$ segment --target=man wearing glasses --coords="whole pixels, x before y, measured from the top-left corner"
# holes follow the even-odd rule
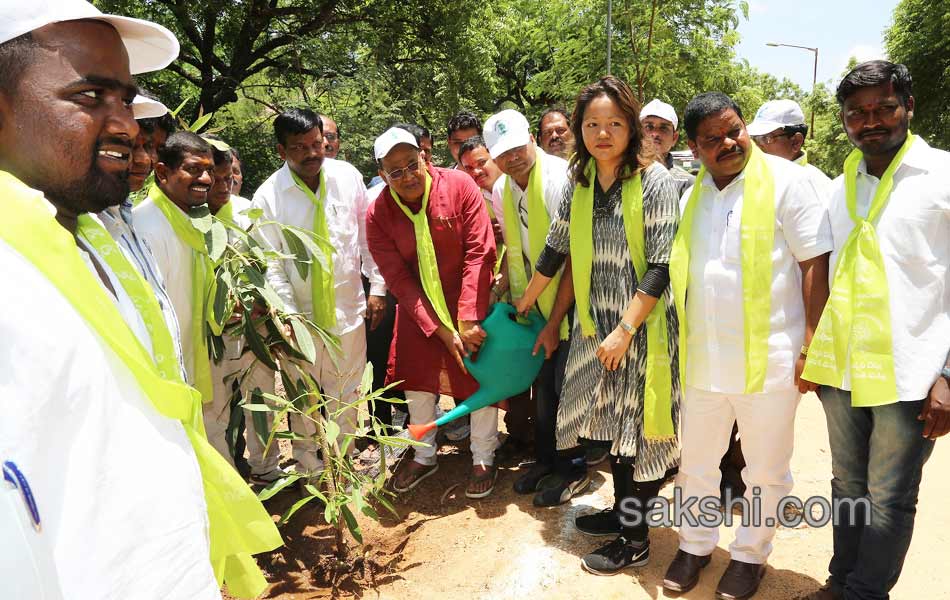
[[[263,210],[262,222],[272,221],[315,232],[329,264],[326,268],[315,260],[304,279],[292,260],[280,260],[268,265],[267,278],[290,312],[301,312],[339,339],[339,348],[329,347],[320,338],[314,339],[317,349],[316,362],[305,365],[325,395],[335,400],[328,408],[331,413],[349,404],[336,419],[342,433],[350,434],[356,431],[358,388],[366,362],[365,319],[375,328],[384,315],[386,287],[367,245],[364,218],[368,202],[362,176],[351,164],[325,157],[324,124],[318,115],[309,109],[292,109],[279,115],[274,122],[277,150],[285,164],[267,179],[255,193],[252,205]],[[300,469],[313,477],[322,470],[324,464],[317,456],[314,441],[293,440],[293,455]],[[260,229],[264,242],[282,255],[291,255],[295,252],[275,225],[264,225]],[[309,438],[314,434],[316,424],[311,420],[292,414],[291,428]],[[361,272],[367,276],[371,284],[369,298],[364,294]]]
[[[674,107],[655,98],[644,106],[640,114],[640,118],[644,133],[644,143],[648,145],[652,144],[654,150],[673,178],[677,185],[677,190],[680,195],[695,182],[695,176],[675,164],[670,152],[679,140],[678,125],[678,120]]]
[[[801,394],[817,387],[800,379],[810,341],[828,295],[828,257],[832,247],[830,227],[822,201],[800,167],[762,152],[750,141],[739,106],[723,93],[714,92],[697,95],[686,107],[684,118],[689,147],[703,164],[695,183],[684,196],[684,208],[669,263],[680,327],[680,368],[684,386],[681,434],[682,456],[677,482],[684,504],[692,501],[692,517],[707,497],[719,498],[720,458],[728,445],[733,423],[737,421],[747,465],[743,474],[747,485],[746,500],[761,507],[761,518],[739,527],[730,549],[732,559],[717,586],[717,598],[734,599],[751,597],[759,586],[772,545],[780,500],[792,490],[790,463],[793,450],[795,413]],[[695,586],[718,541],[718,528],[702,518],[697,521],[684,516],[679,525],[679,549],[666,574],[663,588],[681,594]]]
[[[367,212],[366,225],[370,250],[398,304],[395,330],[386,383],[400,382],[396,388],[405,391],[412,425],[434,421],[440,393],[463,400],[478,390],[478,383],[466,371],[462,358],[477,351],[486,335],[479,325],[487,314],[496,250],[493,230],[478,187],[465,172],[431,166],[422,159],[416,138],[406,130],[393,127],[376,139],[373,150],[385,187]],[[470,498],[483,498],[492,492],[495,480],[494,455],[497,444],[497,408],[487,407],[471,413],[472,474],[465,493]],[[421,440],[429,445],[415,448],[415,456],[398,470],[392,484],[397,493],[412,489],[438,470],[434,429]]]
[[[789,160],[805,168],[807,175],[824,199],[832,180],[815,166],[809,163],[807,153],[803,147],[808,130],[801,107],[796,101],[785,99],[768,101],[759,108],[752,123],[747,126],[748,133],[763,152]]]

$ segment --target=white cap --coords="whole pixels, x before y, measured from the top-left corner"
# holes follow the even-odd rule
[[[162,103],[156,100],[151,99],[141,95],[136,95],[132,103],[133,115],[135,119],[155,118],[160,117],[168,113],[169,109]]]
[[[506,109],[490,117],[485,123],[483,129],[483,136],[492,159],[496,158],[508,150],[527,145],[531,142],[530,126],[526,118],[518,111],[511,109]]]
[[[408,144],[415,148],[419,148],[418,144],[414,136],[403,128],[392,127],[377,138],[374,143],[374,154],[377,161],[382,160],[396,146],[400,144]]]
[[[164,68],[177,58],[180,48],[177,38],[165,27],[148,21],[120,16],[104,14],[85,0],[33,0],[29,2],[4,0],[0,4],[0,44],[53,23],[84,19],[100,20],[109,23],[117,30],[127,50],[129,57],[130,73],[135,74],[159,70]]]
[[[752,123],[747,126],[747,130],[750,136],[758,136],[767,134],[779,128],[805,124],[804,114],[798,103],[792,100],[783,99],[781,100],[774,100],[764,103],[758,110]]]
[[[657,99],[653,99],[640,110],[640,120],[642,121],[645,117],[654,116],[668,121],[672,123],[674,129],[678,129],[678,119],[675,110],[671,105]]]

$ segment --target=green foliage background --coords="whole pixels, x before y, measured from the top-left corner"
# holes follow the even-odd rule
[[[97,0],[100,9],[155,20],[175,31],[182,43],[182,57],[166,71],[141,77],[170,107],[189,97],[186,120],[202,112],[216,112],[212,127],[241,151],[245,166],[245,195],[249,195],[279,165],[270,123],[278,110],[305,105],[332,116],[342,129],[342,157],[355,165],[368,179],[376,173],[371,154],[372,140],[395,121],[416,122],[432,130],[437,162],[451,162],[444,144],[446,119],[462,108],[486,116],[503,107],[518,108],[533,121],[545,107],[558,104],[570,109],[580,88],[606,72],[606,0],[192,0]],[[735,56],[740,20],[749,18],[747,2],[734,0],[615,0],[612,73],[628,81],[644,102],[658,96],[681,111],[690,98],[701,91],[720,90],[735,98],[749,120],[765,100],[783,97],[799,100],[807,114],[816,110],[815,138],[805,144],[812,162],[834,177],[850,148],[840,124],[833,90],[821,83],[812,95],[790,81],[760,72]],[[887,36],[888,51],[910,66],[918,87],[918,115],[914,128],[945,147],[950,139],[950,4],[928,0],[903,0],[895,12],[896,23]]]

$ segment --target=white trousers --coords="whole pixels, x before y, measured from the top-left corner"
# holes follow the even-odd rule
[[[494,460],[494,452],[498,445],[498,409],[492,405],[475,411],[471,415],[471,426],[470,447],[472,452],[474,465],[491,466]],[[408,409],[411,424],[424,424],[435,420],[438,397],[435,393],[416,391],[406,391],[405,395],[408,403]],[[428,446],[414,446],[415,453],[414,460],[424,465],[432,465],[436,463],[437,448],[436,443],[437,427],[427,433],[420,441],[425,442]]]
[[[739,527],[730,548],[732,560],[763,565],[771,552],[775,526],[766,526],[765,519],[770,518],[774,520],[779,501],[791,492],[793,485],[790,463],[793,452],[795,414],[800,398],[798,389],[758,394],[727,394],[703,391],[687,386],[681,410],[682,420],[680,433],[682,449],[680,469],[676,481],[684,500],[693,498],[720,497],[720,461],[729,444],[733,423],[737,422],[746,465],[741,474],[747,487],[745,497],[752,507],[754,488],[758,488],[761,505],[761,522]],[[719,530],[715,527],[695,526],[684,520],[679,526],[680,550],[701,556],[710,555],[718,544]]]
[[[327,417],[341,411],[334,419],[340,429],[339,444],[343,442],[343,434],[357,432],[359,427],[359,411],[364,408],[355,405],[359,397],[359,388],[366,363],[366,348],[365,325],[361,324],[357,329],[339,336],[340,348],[327,347],[315,336],[316,356],[315,364],[300,363],[319,385],[327,403],[326,408]],[[317,456],[318,444],[312,440],[316,432],[316,423],[310,419],[292,412],[289,418],[292,431],[309,439],[292,441],[292,453],[302,470],[321,471],[324,463]],[[350,444],[350,453],[355,453],[355,444]],[[344,405],[354,405],[344,409]]]
[[[226,433],[231,414],[230,407],[230,400],[235,381],[233,377],[224,382],[225,377],[248,368],[254,361],[254,356],[250,351],[237,358],[222,360],[221,364],[212,364],[211,370],[213,391],[213,402],[202,405],[206,432],[209,442],[233,465],[233,459],[230,454],[226,440]],[[274,418],[271,413],[256,413],[265,416],[267,423],[267,429],[263,431],[257,430],[254,425],[253,411],[245,410],[245,437],[248,454],[248,461],[253,475],[261,475],[271,472],[278,467],[280,458],[279,449],[276,440],[264,455],[264,447],[258,439],[258,435],[266,441]],[[274,393],[274,372],[257,362],[249,373],[241,388],[243,396],[256,388],[268,393]]]

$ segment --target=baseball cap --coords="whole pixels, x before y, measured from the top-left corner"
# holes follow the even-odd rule
[[[419,147],[415,137],[410,133],[404,129],[396,127],[392,127],[375,139],[374,146],[374,155],[377,161],[382,160],[396,146],[400,144],[408,144],[415,148]]]
[[[805,124],[804,114],[798,103],[792,100],[782,99],[765,102],[758,110],[752,123],[747,126],[747,130],[750,136],[758,136],[767,134],[779,128]]]
[[[155,118],[160,117],[168,113],[169,109],[162,103],[156,100],[151,99],[141,95],[136,95],[132,103],[133,117],[137,119]]]
[[[163,69],[177,58],[180,48],[177,38],[165,27],[148,21],[122,16],[104,14],[86,0],[34,0],[30,2],[4,1],[0,5],[0,44],[53,23],[87,19],[105,21],[116,29],[127,50],[129,57],[130,73],[137,74]]]
[[[531,143],[530,125],[525,117],[518,111],[511,109],[506,109],[490,117],[485,123],[483,129],[483,135],[491,158],[495,159],[506,151]]]
[[[640,110],[640,120],[642,121],[645,117],[654,116],[668,121],[672,123],[674,129],[678,129],[678,119],[675,110],[671,105],[657,99],[653,99]]]

